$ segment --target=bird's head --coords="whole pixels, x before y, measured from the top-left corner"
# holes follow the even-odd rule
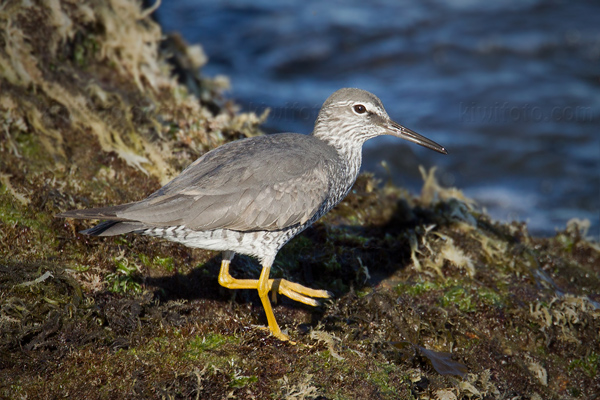
[[[351,88],[344,88],[333,93],[324,103],[315,122],[314,135],[329,142],[348,141],[355,142],[361,145],[367,140],[374,137],[384,135],[390,135],[405,139],[441,153],[447,154],[446,149],[435,142],[391,120],[381,102],[379,98],[371,93],[361,89]]]

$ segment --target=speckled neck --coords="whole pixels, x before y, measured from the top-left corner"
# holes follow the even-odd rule
[[[334,148],[343,162],[345,168],[344,175],[346,175],[344,180],[348,182],[351,187],[356,179],[360,169],[362,161],[362,147],[368,137],[355,133],[361,128],[328,113],[326,114],[321,113],[316,122],[312,135],[318,138]]]

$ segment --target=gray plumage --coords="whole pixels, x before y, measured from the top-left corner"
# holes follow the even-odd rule
[[[318,219],[344,198],[356,180],[361,164],[362,143],[373,137],[388,134],[406,139],[445,154],[444,147],[390,120],[380,100],[371,93],[358,89],[341,89],[330,96],[322,106],[311,135],[288,133],[249,138],[229,143],[207,153],[194,162],[177,177],[144,200],[112,207],[69,211],[58,215],[64,217],[107,220],[82,233],[100,236],[109,236],[132,232],[161,237],[193,247],[226,251],[225,261],[229,262],[235,253],[247,254],[259,258],[267,272],[280,248],[290,239]],[[313,296],[327,297],[318,291],[304,288],[295,291]],[[269,324],[273,333],[281,337],[279,332],[273,317]],[[308,304],[314,304],[307,300],[299,299]]]
[[[272,231],[307,222],[318,211],[330,194],[332,175],[339,161],[334,149],[314,137],[294,134],[282,134],[241,140],[224,145],[206,154],[191,165],[179,176],[146,199],[119,211],[115,214],[124,220],[140,221],[150,226],[164,226],[183,225],[192,230],[230,229],[240,231],[264,230]]]

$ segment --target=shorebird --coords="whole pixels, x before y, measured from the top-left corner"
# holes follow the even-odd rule
[[[313,306],[320,304],[314,298],[327,298],[332,295],[326,290],[312,289],[284,279],[269,279],[270,269],[279,250],[291,239],[312,224],[337,204],[348,194],[358,175],[362,159],[362,145],[369,139],[382,135],[393,135],[447,155],[444,147],[391,120],[378,97],[362,89],[344,88],[333,93],[325,102],[320,110],[311,135],[284,133],[248,138],[225,144],[203,155],[167,184],[141,201],[109,207],[67,211],[57,216],[61,217],[106,220],[81,233],[96,236],[110,236],[129,233],[134,233],[163,238],[189,247],[224,251],[218,280],[221,285],[230,289],[257,289],[272,334],[282,340],[289,340],[277,324],[268,296],[270,290],[274,289],[291,299]],[[229,266],[236,253],[254,256],[263,264],[259,279],[236,279],[229,274]]]

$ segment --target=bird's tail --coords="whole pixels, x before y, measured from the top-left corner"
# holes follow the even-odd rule
[[[139,222],[132,222],[110,221],[105,221],[91,228],[81,231],[81,233],[94,236],[113,236],[142,230],[146,228],[146,226]]]
[[[81,231],[81,233],[94,236],[112,236],[141,230],[147,227],[143,223],[124,219],[117,216],[117,213],[131,206],[131,203],[110,207],[105,207],[88,209],[74,210],[67,211],[56,215],[56,217],[82,219],[100,219],[105,221],[89,229]]]
[[[56,215],[56,217],[64,218],[87,219],[99,219],[117,221],[123,221],[124,219],[117,216],[118,212],[122,211],[131,206],[132,203],[125,204],[116,206],[95,208],[74,210],[67,211]]]

